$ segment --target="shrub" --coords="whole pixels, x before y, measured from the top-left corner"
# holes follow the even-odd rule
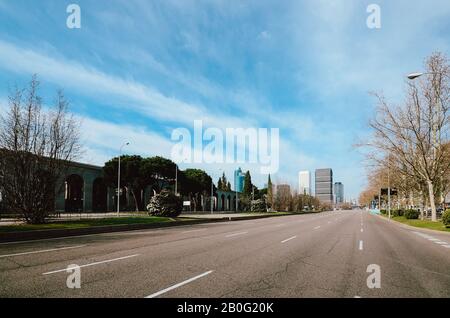
[[[393,217],[397,217],[405,215],[404,214],[404,210],[402,209],[394,209],[396,210],[391,210],[391,214]]]
[[[411,209],[404,211],[404,217],[405,215],[406,219],[418,219],[420,214],[419,211]]]
[[[254,212],[266,212],[266,203],[264,199],[259,199],[251,201],[251,211]]]
[[[157,194],[151,198],[150,202],[147,206],[147,209],[151,215],[156,216],[172,217],[176,217],[181,214],[183,205],[182,198],[177,196],[169,190],[162,190],[161,193]]]
[[[448,209],[443,213],[442,217],[442,221],[443,223],[446,227],[450,227],[450,209]]]
[[[381,209],[380,212],[381,214],[385,214],[388,212],[384,209]]]

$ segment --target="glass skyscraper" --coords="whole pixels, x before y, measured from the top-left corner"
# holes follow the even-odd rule
[[[244,183],[245,175],[242,171],[240,167],[234,172],[234,190],[238,192],[242,192],[244,187]]]

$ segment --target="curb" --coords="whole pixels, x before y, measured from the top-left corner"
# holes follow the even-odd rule
[[[173,227],[185,225],[192,225],[206,223],[215,223],[231,221],[247,220],[263,218],[287,216],[296,214],[287,214],[283,215],[265,215],[236,217],[228,217],[212,219],[204,219],[167,222],[144,224],[138,224],[116,225],[89,227],[87,228],[71,229],[34,230],[28,231],[0,233],[0,243],[9,243],[16,242],[37,240],[69,237],[117,232],[123,232],[137,230]]]
[[[430,229],[417,227],[402,223],[392,219],[390,220],[387,218],[380,215],[375,215],[378,217],[388,222],[392,221],[391,225],[392,224],[396,224],[398,226],[417,231],[424,231],[430,233],[438,234],[442,234],[450,236],[450,232],[437,230]]]

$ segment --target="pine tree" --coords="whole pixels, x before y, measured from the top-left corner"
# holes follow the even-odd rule
[[[226,191],[231,191],[231,183],[229,182],[228,181]]]
[[[252,183],[251,178],[250,171],[247,171],[245,175],[243,191],[243,194],[248,197],[250,197],[252,193]]]
[[[271,180],[271,178],[270,173],[268,177],[267,192],[267,196],[268,200],[267,200],[269,207],[272,207],[273,205],[273,188]]]
[[[218,187],[217,185],[218,190],[223,190],[222,180],[220,177],[218,181]]]

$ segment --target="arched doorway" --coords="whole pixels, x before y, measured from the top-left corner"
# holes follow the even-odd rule
[[[79,212],[83,211],[83,202],[84,196],[83,187],[84,181],[82,177],[76,174],[72,174],[66,178],[65,183],[65,212]]]
[[[93,183],[92,202],[92,208],[94,212],[105,212],[107,209],[107,188],[103,178],[96,178]]]
[[[231,197],[232,196],[228,195],[227,200],[227,211],[230,211],[231,209]]]
[[[221,196],[221,205],[220,207],[223,212],[225,209],[225,196],[223,193]]]

